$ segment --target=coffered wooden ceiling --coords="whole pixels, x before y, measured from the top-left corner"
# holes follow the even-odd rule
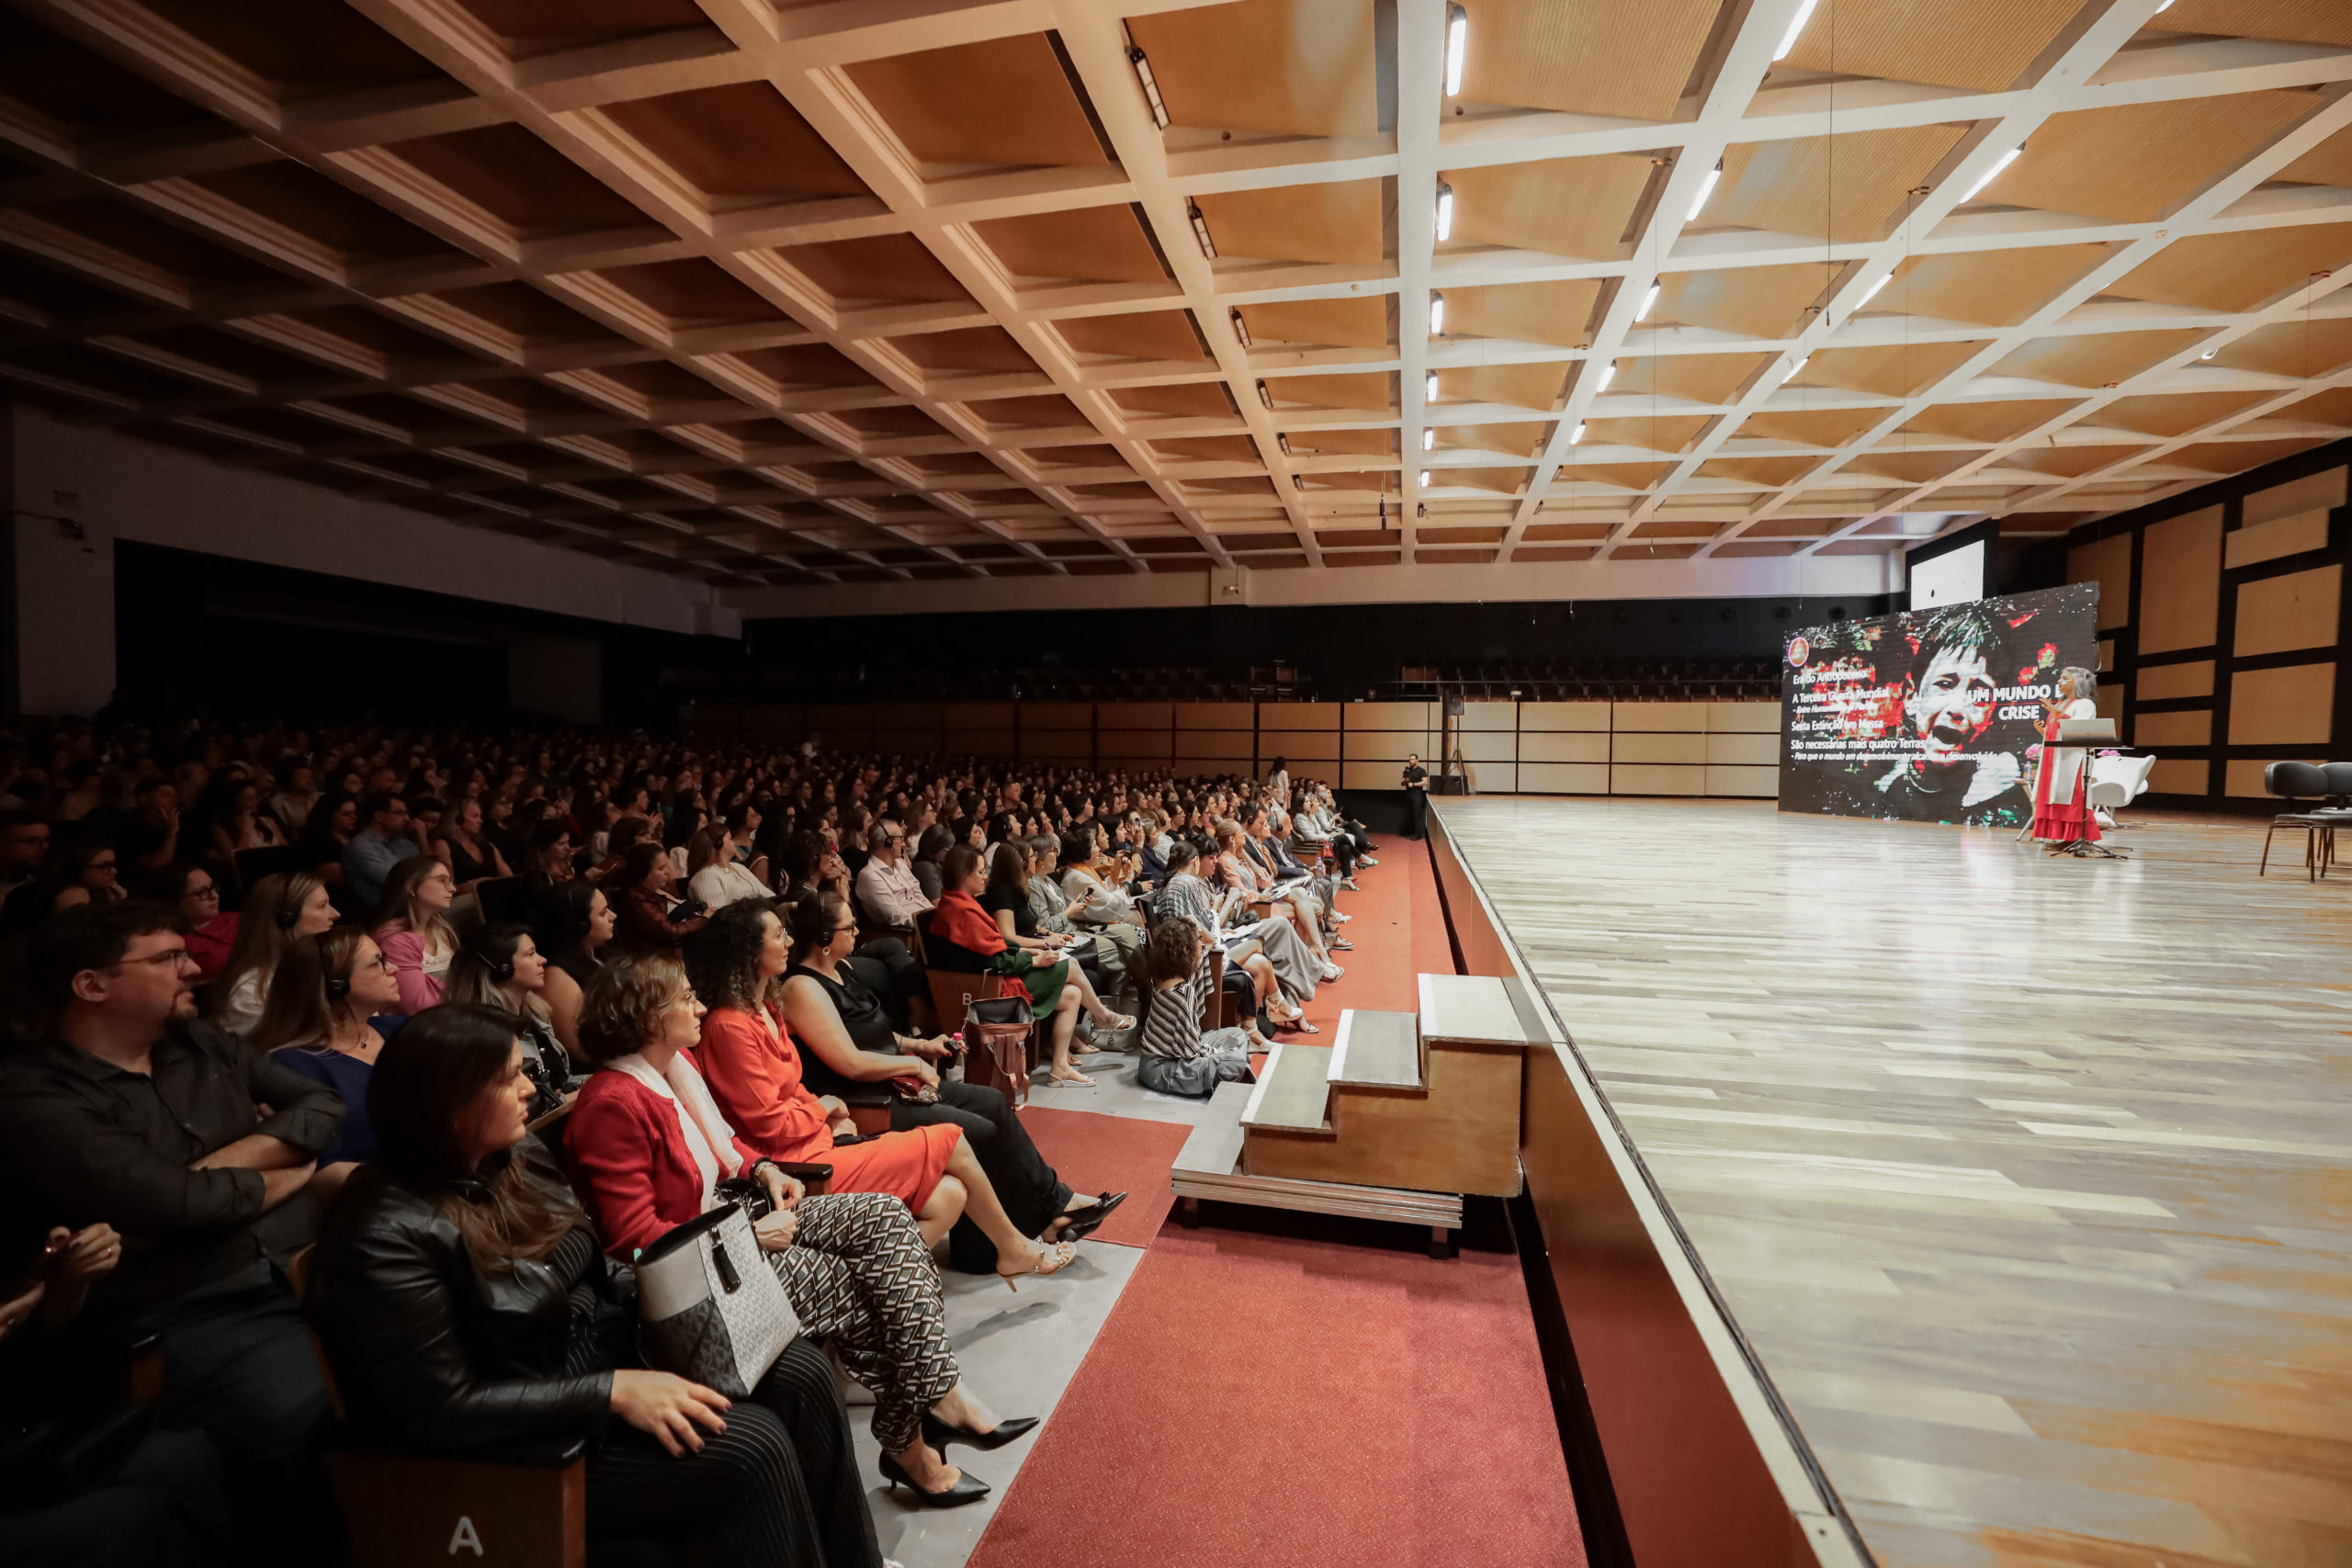
[[[736,585],[1267,568],[1870,553],[1987,515],[2042,535],[2352,432],[2352,4],[2304,0],[1469,0],[1462,90],[1444,92],[1444,0],[13,0],[0,28],[0,377],[74,416],[466,522]],[[1434,233],[1440,182],[1453,192],[1451,237]]]

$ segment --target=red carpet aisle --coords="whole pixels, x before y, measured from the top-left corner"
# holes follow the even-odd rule
[[[1134,1247],[1148,1247],[1172,1206],[1169,1172],[1192,1129],[1184,1124],[1040,1107],[1033,1103],[1019,1114],[1043,1156],[1074,1192],[1088,1194],[1125,1190],[1132,1195],[1093,1235],[1093,1240]]]
[[[1401,1239],[1396,1250],[1169,1224],[1160,1229],[968,1560],[968,1568],[1400,1568],[1475,1562],[1486,1568],[1578,1568],[1584,1557],[1519,1267],[1509,1255],[1471,1253],[1436,1263]],[[1413,1010],[1418,973],[1453,970],[1426,848],[1392,836],[1343,908],[1352,914],[1347,978],[1323,989],[1308,1013],[1330,1032],[1342,1008]],[[1023,1113],[1046,1156],[1091,1190],[1095,1169],[1119,1170],[1143,1201],[1147,1159],[1165,1213],[1165,1171],[1181,1139],[1160,1153],[1151,1122],[1039,1109]],[[1135,1241],[1124,1213],[1104,1228],[1107,1240]]]

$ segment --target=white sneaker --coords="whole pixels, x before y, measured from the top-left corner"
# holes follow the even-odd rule
[[[1336,981],[1344,976],[1345,971],[1339,965],[1327,962],[1319,978],[1326,983]]]

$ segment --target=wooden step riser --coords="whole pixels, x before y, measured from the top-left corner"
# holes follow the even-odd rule
[[[1254,1175],[1510,1196],[1519,1189],[1517,1153],[1523,1053],[1510,1050],[1439,1044],[1429,1052],[1430,1088],[1426,1092],[1335,1086],[1329,1109],[1329,1134],[1287,1133],[1275,1129],[1249,1129],[1245,1137],[1244,1166]]]

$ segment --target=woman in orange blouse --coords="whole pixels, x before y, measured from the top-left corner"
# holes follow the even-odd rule
[[[790,948],[773,899],[745,899],[720,909],[685,948],[688,973],[709,1010],[702,1024],[696,1064],[726,1119],[744,1143],[768,1159],[832,1165],[832,1192],[887,1192],[901,1197],[914,1213],[926,1243],[934,1245],[966,1214],[997,1247],[996,1271],[1009,1282],[1025,1274],[1053,1274],[1069,1264],[1075,1249],[1066,1241],[1048,1247],[1020,1234],[957,1127],[933,1124],[837,1145],[834,1137],[855,1132],[846,1108],[837,1098],[818,1098],[805,1087],[798,1052],[776,1011],[775,991],[789,964]]]

